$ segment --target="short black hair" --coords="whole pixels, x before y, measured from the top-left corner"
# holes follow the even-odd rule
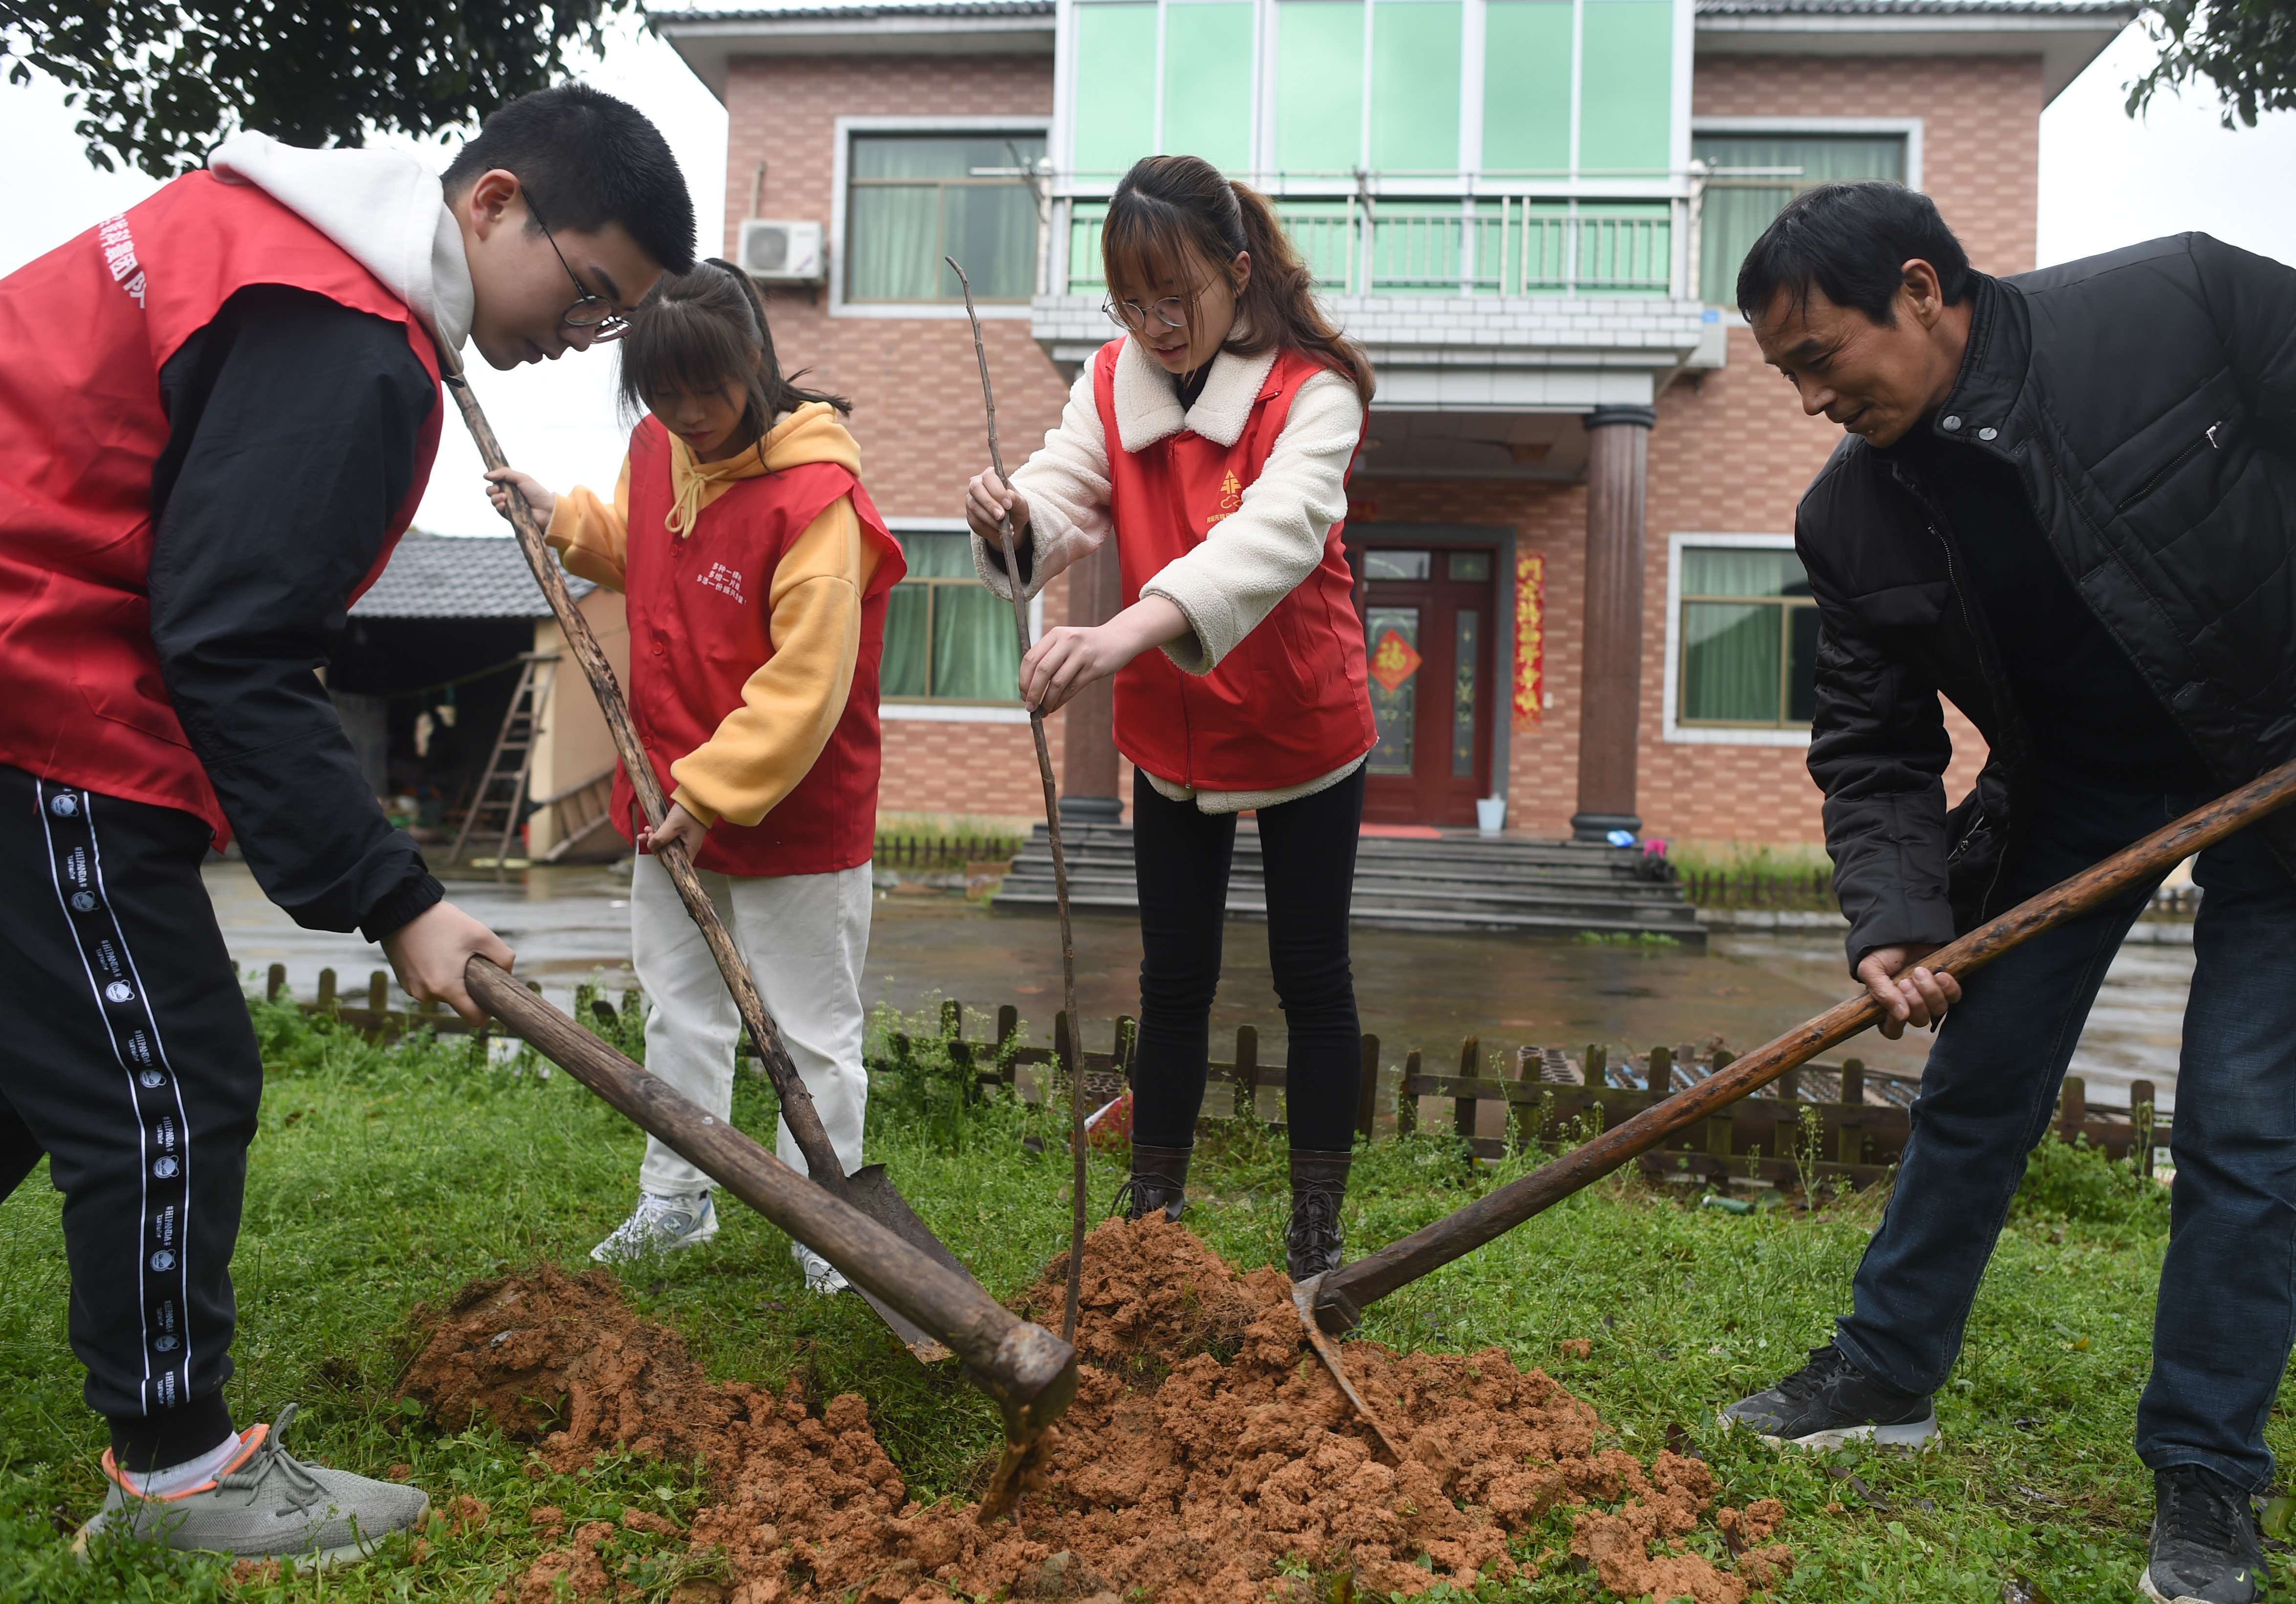
[[[1792,295],[1797,307],[1805,304],[1814,283],[1833,304],[1860,310],[1872,321],[1886,327],[1894,324],[1893,300],[1903,282],[1903,264],[1913,259],[1927,260],[1936,271],[1946,303],[1957,305],[1972,292],[1972,275],[1965,251],[1929,197],[1894,182],[1868,181],[1818,185],[1792,199],[1756,241],[1740,269],[1736,284],[1737,305],[1751,323],[1767,312],[1781,292]]]
[[[450,200],[466,191],[487,171],[500,169],[517,175],[532,207],[554,227],[590,234],[619,222],[652,260],[669,272],[689,272],[695,263],[695,214],[683,174],[662,135],[644,115],[626,103],[581,83],[570,81],[507,102],[485,119],[479,134],[465,144],[441,177]]]

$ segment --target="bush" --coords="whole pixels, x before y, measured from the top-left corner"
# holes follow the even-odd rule
[[[2169,1230],[2169,1189],[2142,1172],[2129,1161],[2114,1159],[2089,1146],[2085,1136],[2069,1146],[2053,1133],[2029,1156],[2027,1170],[2013,1205],[2018,1212],[2043,1217],[2137,1228],[2150,1234]]]

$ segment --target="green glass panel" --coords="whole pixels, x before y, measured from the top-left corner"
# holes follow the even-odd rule
[[[930,649],[929,588],[922,585],[898,584],[888,596],[883,652],[881,662],[881,695],[890,697],[921,697],[928,694],[927,668]]]
[[[1390,691],[1374,678],[1367,686],[1374,716],[1376,741],[1365,767],[1369,774],[1409,776],[1413,771],[1415,729],[1415,697],[1419,675],[1414,671]],[[1366,650],[1375,657],[1381,642],[1392,631],[1415,651],[1419,628],[1418,609],[1372,606],[1365,613]]]
[[[1288,237],[1313,276],[1319,290],[1341,290],[1349,282],[1356,236],[1349,206],[1344,202],[1285,200],[1277,214]]]
[[[908,579],[943,578],[976,579],[975,569],[972,558],[970,537],[960,533],[931,534],[907,533],[898,536],[907,563]]]
[[[1461,610],[1456,615],[1455,683],[1454,687],[1451,774],[1456,777],[1473,777],[1476,767],[1475,735],[1478,666],[1480,662],[1479,613]]]
[[[1682,594],[1692,596],[1772,597],[1807,596],[1810,594],[1806,571],[1794,551],[1782,548],[1726,548],[1691,547],[1684,548]]]
[[[1106,204],[1078,202],[1073,207],[1070,229],[1069,282],[1070,293],[1094,293],[1104,289],[1104,267],[1102,252],[1102,239],[1107,209]]]
[[[1378,0],[1373,20],[1370,166],[1382,171],[1450,173],[1457,170],[1463,11],[1458,0]]]
[[[1780,606],[1775,604],[1687,603],[1684,605],[1684,650],[1680,693],[1681,717],[1687,720],[1775,725],[1779,718],[1781,630]]]
[[[932,694],[935,699],[1017,701],[1019,654],[1011,604],[975,583],[972,586],[936,585],[932,667]]]
[[[1035,290],[1037,213],[1034,198],[1026,188],[999,185],[950,185],[945,188],[942,248],[965,268],[978,300],[1026,301]],[[945,263],[939,263],[942,298],[961,299],[962,286]]]
[[[1569,168],[1571,86],[1572,7],[1568,0],[1492,0],[1487,8],[1482,164],[1484,171],[1564,171]]]
[[[1669,163],[1674,13],[1672,0],[1584,0],[1580,95],[1581,114],[1579,165],[1582,171],[1597,173],[1627,169],[1643,176],[1660,177]]]
[[[1044,152],[1044,136],[1036,133],[1009,135],[993,132],[957,136],[857,135],[853,137],[851,177],[857,183],[876,179],[966,179],[975,168],[1004,168],[1033,161]]]
[[[921,300],[933,299],[943,267],[939,260],[940,186],[935,184],[855,185],[849,208],[848,296],[854,300]]]
[[[1351,171],[1361,161],[1364,0],[1280,0],[1277,9],[1277,53],[1275,163],[1287,171]]]
[[[1734,305],[1736,274],[1756,239],[1798,190],[1824,182],[1875,179],[1903,182],[1906,171],[1905,139],[1898,136],[1697,136],[1693,142],[1693,155],[1716,169],[1791,169],[1766,175],[1719,176],[1710,180],[1704,191],[1701,220],[1700,294],[1710,304]]]
[[[1820,615],[1816,606],[1790,608],[1788,618],[1787,720],[1792,722],[1808,723],[1814,719],[1816,666]]]
[[[1078,172],[1119,175],[1142,156],[1153,153],[1155,103],[1156,6],[1126,2],[1084,4],[1076,7],[1078,84],[1086,87],[1077,96],[1074,160]]]
[[[1174,4],[1166,12],[1166,60],[1162,149],[1167,153],[1196,155],[1227,171],[1242,171],[1250,166],[1254,7],[1250,4],[1222,0],[1212,4]]]

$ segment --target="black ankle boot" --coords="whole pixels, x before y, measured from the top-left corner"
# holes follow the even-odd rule
[[[1118,1193],[1116,1205],[1128,1221],[1137,1221],[1160,1207],[1168,1220],[1177,1222],[1185,1207],[1185,1189],[1192,1148],[1168,1148],[1134,1143],[1130,1177]]]
[[[1337,1267],[1342,1259],[1343,1238],[1341,1213],[1352,1154],[1294,1148],[1289,1150],[1293,1204],[1286,1236],[1288,1270],[1292,1280],[1299,1282]]]

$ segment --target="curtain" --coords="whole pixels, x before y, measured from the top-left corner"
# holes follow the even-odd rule
[[[1694,596],[1770,597],[1806,596],[1810,594],[1805,570],[1794,552],[1781,548],[1726,548],[1688,547],[1683,552],[1682,595]]]
[[[1707,135],[1693,138],[1693,155],[1712,166],[1726,168],[1800,168],[1800,176],[1710,181],[1704,191],[1701,216],[1701,296],[1709,304],[1734,306],[1736,275],[1753,243],[1795,193],[1822,183],[1874,179],[1904,181],[1906,159],[1905,142],[1901,136],[1819,136]]]
[[[888,596],[883,652],[881,668],[881,695],[890,697],[922,697],[926,695],[929,642],[928,587],[901,582]]]
[[[972,569],[968,536],[954,534],[909,534],[901,538],[908,574],[889,596],[881,694],[890,696],[977,701],[1017,701],[1019,652],[1010,603],[980,587]]]
[[[1775,724],[1779,719],[1781,610],[1776,605],[1688,603],[1684,607],[1684,654],[1681,677],[1680,715],[1685,720]]]

